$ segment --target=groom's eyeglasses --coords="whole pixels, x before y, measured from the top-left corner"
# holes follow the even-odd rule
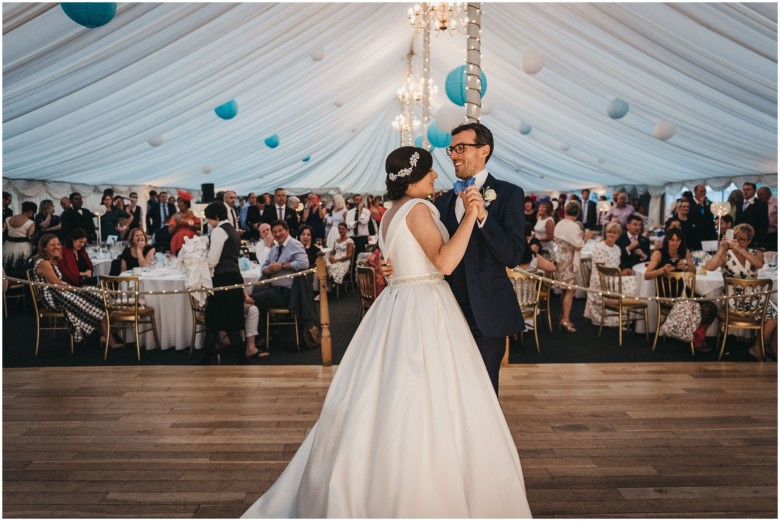
[[[449,146],[445,148],[445,153],[449,156],[454,152],[458,154],[463,154],[465,150],[465,147],[469,146],[474,147],[481,147],[485,145],[479,144],[459,144],[454,146]]]

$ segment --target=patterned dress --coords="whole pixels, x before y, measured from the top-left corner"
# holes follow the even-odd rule
[[[752,265],[748,259],[745,259],[745,265],[741,264],[734,253],[730,249],[726,251],[726,258],[721,267],[724,277],[734,278],[749,279],[754,280],[758,278],[758,268]],[[776,305],[770,300],[767,307],[766,316],[766,320],[776,320],[778,315]],[[755,254],[755,250],[750,249],[750,253]]]
[[[81,342],[96,329],[105,315],[104,303],[100,295],[95,293],[64,291],[49,287],[41,287],[41,294],[46,307],[52,310],[62,312],[76,343]],[[34,281],[45,284],[48,282],[37,271],[38,266],[44,259],[40,258],[35,262]],[[53,269],[58,278],[62,280],[62,274],[58,266],[52,262]]]
[[[592,256],[592,261],[593,267],[590,279],[590,289],[601,289],[599,275],[596,265],[601,264],[607,267],[619,267],[621,254],[620,248],[616,245],[610,247],[604,242],[599,242],[594,249]],[[585,318],[590,319],[594,325],[601,325],[601,314],[602,298],[596,292],[588,292],[585,310],[584,314]],[[621,284],[623,295],[637,295],[636,275],[628,275],[621,277]],[[604,325],[607,327],[618,327],[618,317],[614,314],[608,314],[604,319]]]
[[[333,279],[336,284],[342,284],[345,274],[349,271],[350,265],[350,261],[348,260],[332,263],[330,261],[328,255],[327,260],[327,267],[328,273]],[[352,239],[349,238],[343,242],[335,242],[334,247],[334,253],[336,258],[347,256],[348,246],[350,244],[354,244]]]

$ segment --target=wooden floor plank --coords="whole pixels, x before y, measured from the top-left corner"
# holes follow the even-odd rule
[[[3,369],[3,513],[5,517],[104,517],[225,518],[238,516],[277,479],[317,419],[335,369],[312,366],[236,367],[146,366]],[[775,364],[665,363],[526,365],[502,368],[501,404],[521,459],[531,511],[536,517],[625,518],[726,517],[777,518],[777,372]]]

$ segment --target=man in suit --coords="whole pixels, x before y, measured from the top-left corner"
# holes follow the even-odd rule
[[[298,240],[290,236],[289,226],[285,220],[276,220],[271,225],[271,232],[276,243],[261,266],[263,278],[274,278],[308,269],[310,264],[304,246]],[[273,308],[288,308],[293,284],[293,278],[287,278],[261,286],[256,286],[251,295],[260,313],[258,331],[264,331],[266,327],[266,310]],[[262,345],[265,339],[260,339],[257,343]]]
[[[583,223],[584,229],[593,230],[597,229],[597,206],[595,202],[590,199],[590,189],[583,189],[581,193],[582,197],[582,211],[579,220]]]
[[[616,243],[621,252],[620,267],[624,274],[631,274],[633,266],[649,260],[651,247],[650,242],[646,237],[642,236],[642,228],[643,220],[640,215],[634,214],[628,218],[626,229]]]
[[[488,128],[478,123],[469,123],[452,130],[452,140],[447,152],[453,163],[458,181],[454,189],[437,198],[434,203],[439,210],[441,219],[452,237],[466,210],[458,194],[468,186],[475,185],[483,194],[476,227],[470,239],[465,255],[452,274],[446,277],[472,331],[494,388],[498,392],[500,362],[505,351],[505,340],[507,336],[524,330],[524,321],[511,283],[504,268],[520,265],[525,245],[524,232],[524,192],[520,187],[497,179],[488,173],[486,165],[493,151],[493,136]]]
[[[146,218],[147,222],[147,233],[152,236],[158,231],[163,228],[167,229],[168,224],[172,215],[176,213],[176,208],[168,202],[167,192],[162,191],[157,195],[154,201],[152,198],[152,192],[150,192],[150,200],[148,206],[148,210]]]
[[[767,204],[768,212],[768,225],[767,232],[764,239],[764,247],[769,251],[777,251],[777,245],[778,237],[777,232],[778,228],[777,217],[777,199],[772,194],[771,190],[767,186],[763,186],[756,191],[756,195],[758,199]]]
[[[287,206],[287,198],[286,191],[282,188],[277,188],[274,193],[274,200],[272,205],[266,206],[262,216],[262,221],[271,224],[277,220],[283,220],[288,224],[288,228],[293,235],[298,228],[298,218],[296,212]]]
[[[225,204],[227,211],[228,219],[241,238],[245,234],[245,230],[240,227],[240,221],[239,214],[236,210],[235,206],[237,197],[236,192],[231,190],[223,191],[222,197],[223,203]]]
[[[769,223],[768,216],[768,205],[756,197],[756,184],[749,182],[745,182],[742,187],[743,199],[742,204],[737,206],[735,225],[746,223],[753,227],[755,234],[750,246],[755,247],[763,244]]]
[[[97,237],[93,215],[91,211],[83,207],[83,201],[80,193],[74,192],[70,196],[71,207],[63,212],[61,219],[61,233],[63,237],[68,237],[74,229],[79,228],[84,229],[90,242],[95,241]]]
[[[713,214],[710,209],[711,202],[706,198],[706,185],[699,184],[694,187],[690,213],[691,218],[698,221],[696,228],[700,241],[705,241],[716,240],[717,233],[715,227]]]

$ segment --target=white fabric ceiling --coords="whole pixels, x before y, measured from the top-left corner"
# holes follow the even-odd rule
[[[206,182],[244,192],[284,186],[293,191],[334,188],[349,192],[381,192],[384,185],[384,158],[400,141],[390,124],[401,108],[395,94],[404,78],[405,59],[414,35],[405,14],[412,2],[371,4],[147,3],[118,4],[116,17],[106,26],[90,30],[70,21],[58,4],[3,4],[3,175],[8,178],[123,185],[175,186],[196,189]],[[777,4],[567,4],[483,3],[481,51],[489,88],[482,102],[493,110],[481,120],[495,132],[496,150],[489,164],[490,171],[531,191],[632,184],[662,185],[671,182],[720,177],[757,176],[777,173]],[[432,109],[451,103],[444,93],[444,77],[465,60],[465,35],[432,37],[432,77],[440,89]],[[546,64],[536,76],[524,73],[519,62],[529,49],[541,50]],[[617,121],[606,116],[607,103],[616,96],[630,103],[629,115]],[[442,187],[455,177],[443,149],[434,151]],[[239,114],[229,122],[218,118],[212,109],[232,98],[238,102]],[[653,126],[660,120],[672,121],[678,131],[668,142],[653,138]],[[277,149],[266,148],[263,140],[275,132],[281,140]],[[517,131],[521,120],[534,127],[527,137]],[[324,48],[325,59],[316,63],[309,55]],[[164,135],[162,146],[150,147],[149,138]]]

